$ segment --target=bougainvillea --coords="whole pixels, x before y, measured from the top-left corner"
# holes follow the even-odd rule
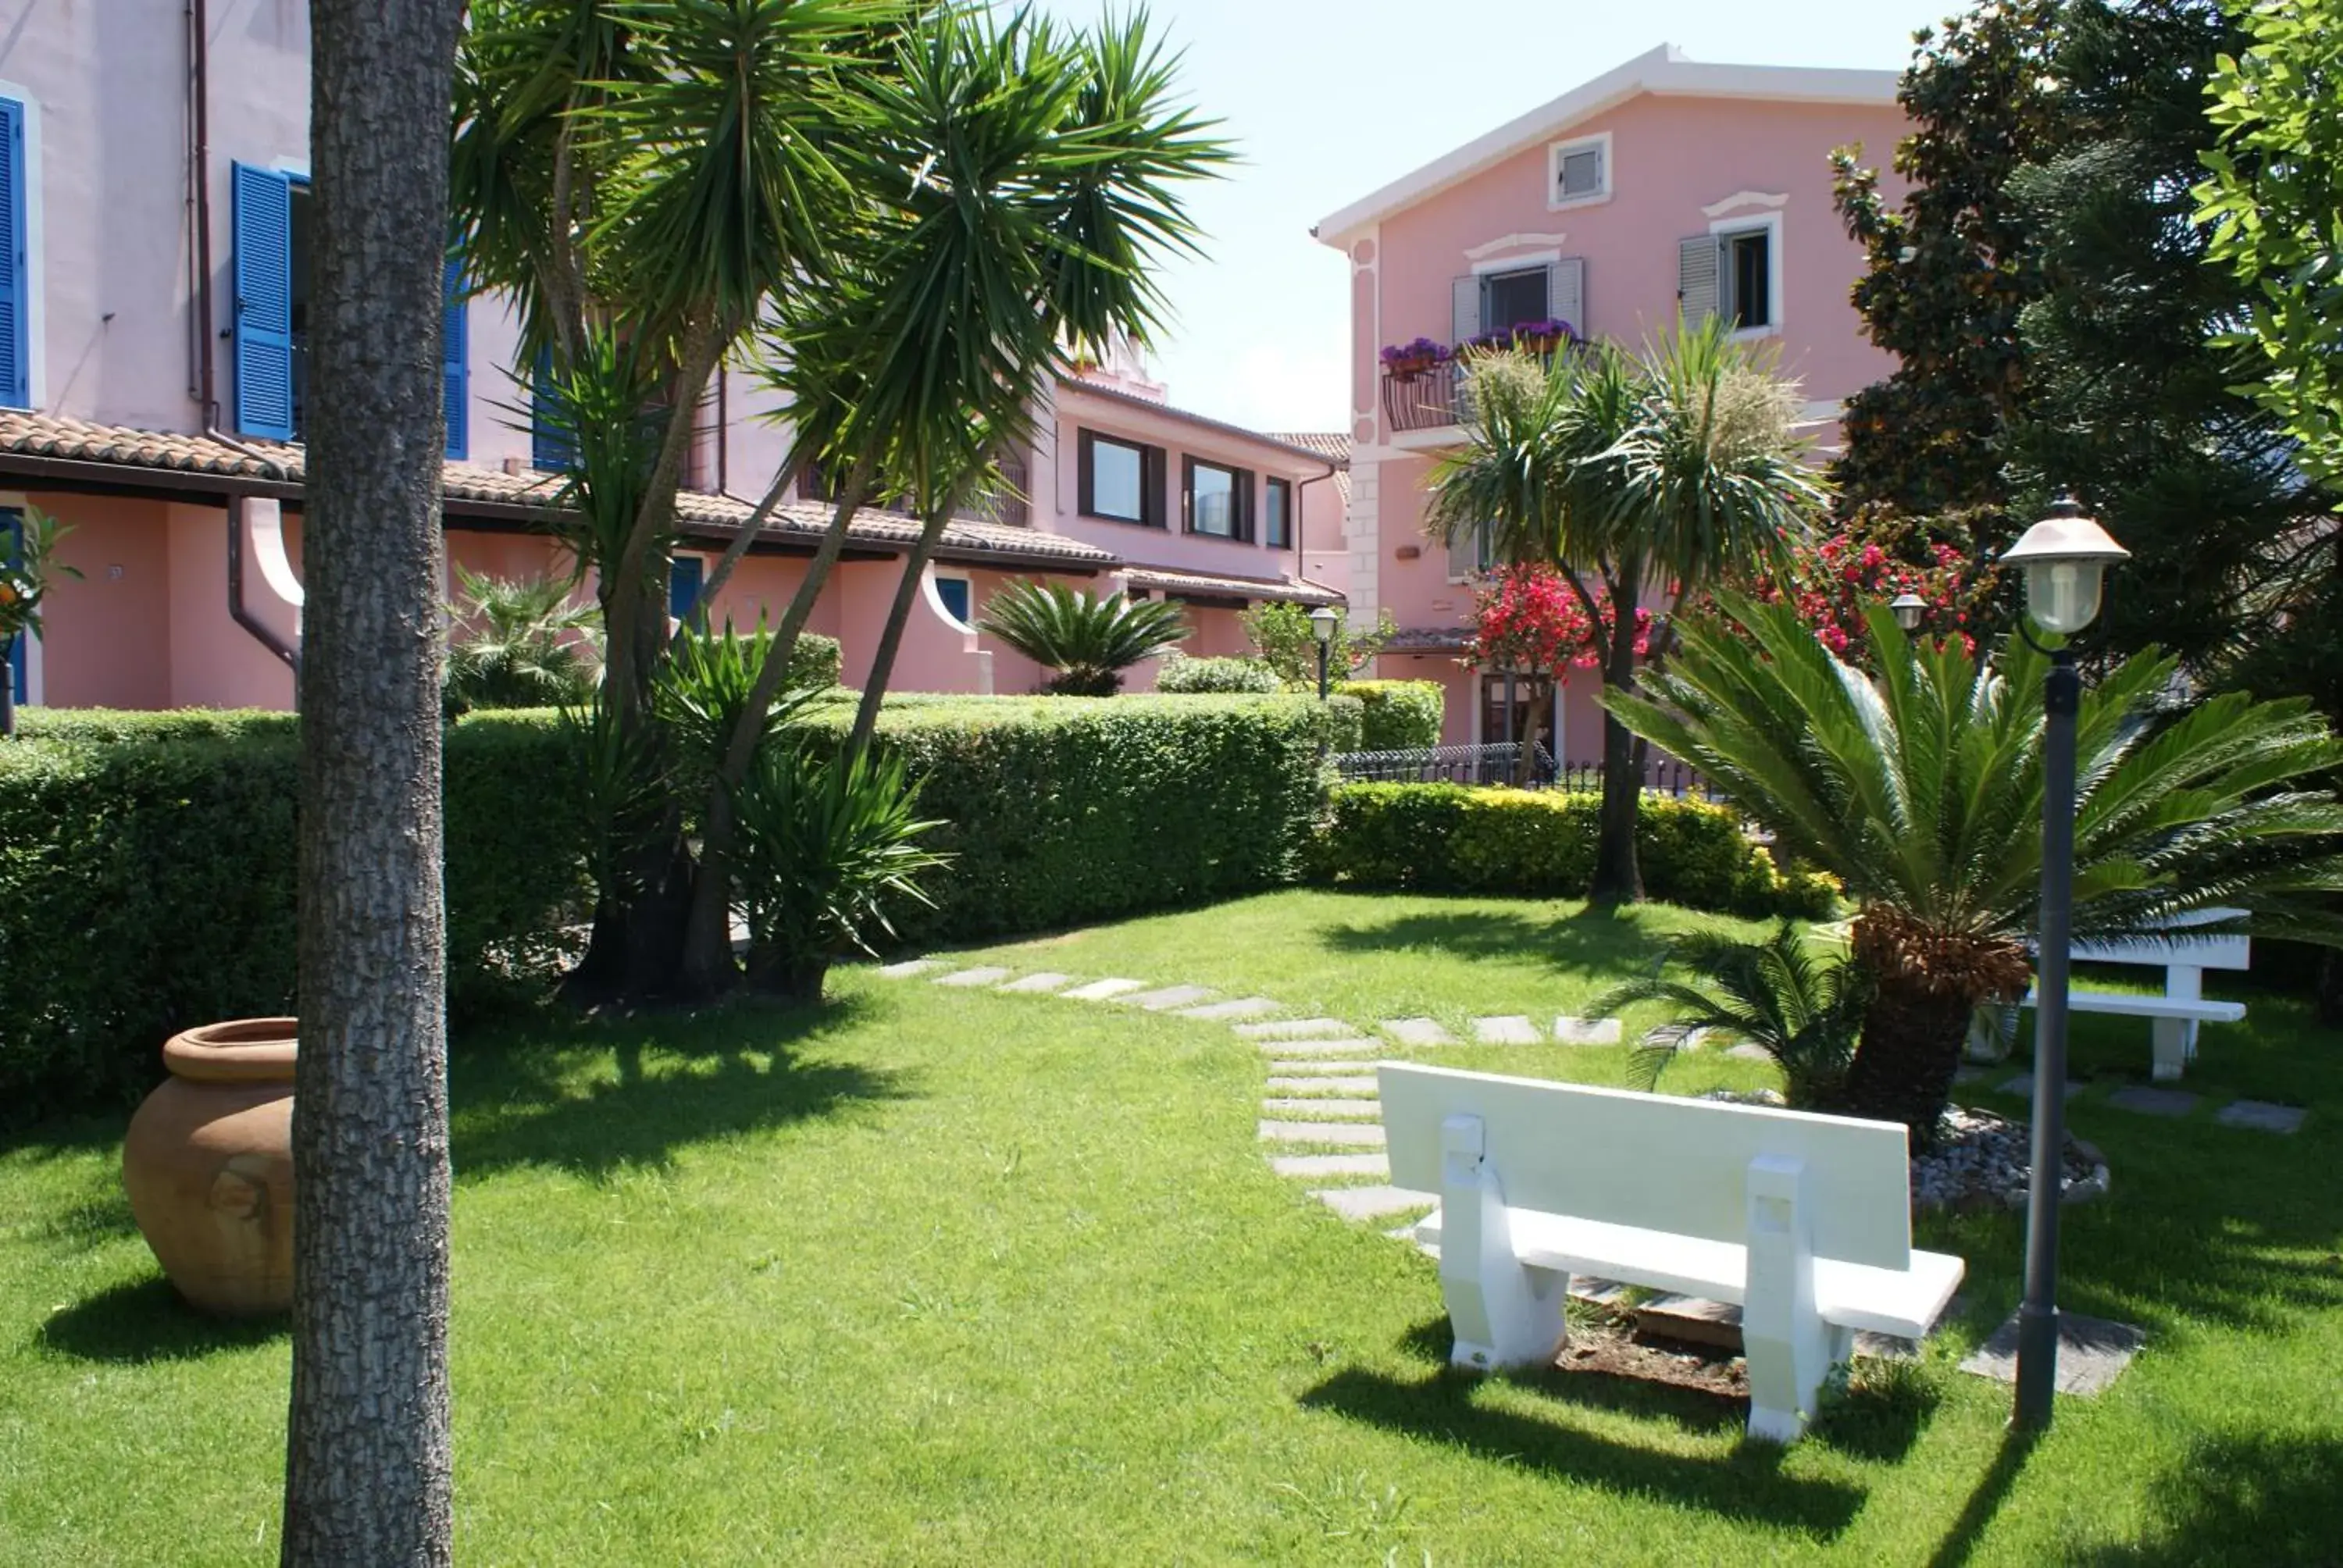
[[[1579,593],[1556,571],[1542,565],[1507,568],[1490,587],[1475,594],[1474,638],[1463,662],[1472,669],[1508,670],[1540,680],[1565,684],[1573,668],[1596,668],[1615,622],[1609,597],[1598,587],[1593,595],[1599,616],[1600,637]],[[1651,610],[1640,608],[1635,610],[1635,653],[1640,658],[1649,651]]]

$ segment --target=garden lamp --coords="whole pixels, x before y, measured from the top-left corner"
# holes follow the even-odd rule
[[[2059,1332],[2056,1296],[2065,1133],[2064,1124],[2076,801],[2077,730],[2082,680],[2070,645],[2047,650],[2052,664],[2045,682],[2044,800],[2031,1150],[2024,1293],[2020,1308],[2015,1425],[2036,1432],[2047,1427],[2052,1418]],[[2001,559],[2025,567],[2027,615],[2046,631],[2069,637],[2085,629],[2099,613],[2106,567],[2129,556],[2072,498],[2061,498]]]
[[[1925,618],[1927,608],[1926,600],[1907,589],[1896,597],[1889,605],[1897,625],[1907,633],[1916,631]]]
[[[1332,643],[1342,618],[1340,612],[1330,606],[1322,605],[1312,609],[1308,616],[1318,648],[1318,694],[1322,702],[1327,699],[1330,694],[1329,661]]]

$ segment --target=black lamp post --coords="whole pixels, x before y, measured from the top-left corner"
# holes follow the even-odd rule
[[[2020,1309],[2015,1423],[2024,1429],[2044,1430],[2051,1422],[2059,1333],[2056,1295],[2062,1178],[2077,756],[2076,730],[2082,681],[2070,646],[2048,650],[2052,664],[2045,687],[2044,812],[2027,1236],[2023,1301]],[[2068,638],[2088,627],[2100,609],[2104,568],[2129,555],[2072,498],[2061,498],[2002,558],[2025,568],[2027,613],[2044,630]]]
[[[1317,646],[1318,697],[1322,702],[1329,699],[1331,689],[1329,663],[1332,642],[1342,618],[1340,612],[1331,607],[1322,605],[1310,611],[1309,618]]]

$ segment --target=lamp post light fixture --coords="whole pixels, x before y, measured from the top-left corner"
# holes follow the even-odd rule
[[[1332,643],[1342,618],[1341,613],[1330,606],[1322,605],[1312,609],[1308,617],[1317,645],[1318,696],[1322,703],[1329,699],[1331,689],[1329,662]]]
[[[1907,588],[1896,596],[1890,603],[1889,607],[1898,626],[1908,634],[1917,630],[1926,618],[1928,606],[1926,600]]]
[[[2042,857],[2027,1233],[2023,1300],[2020,1307],[2015,1424],[2029,1431],[2044,1430],[2051,1422],[2059,1332],[2056,1295],[2062,1179],[2076,796],[2077,727],[2082,680],[2070,646],[2054,648],[2045,687],[2046,722]],[[2129,555],[2072,498],[2061,498],[2001,559],[2024,568],[2027,615],[2046,631],[2068,638],[2088,628],[2101,608],[2104,570]]]

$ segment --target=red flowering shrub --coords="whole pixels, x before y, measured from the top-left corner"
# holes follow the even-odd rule
[[[1596,668],[1616,623],[1607,594],[1598,587],[1593,595],[1601,621],[1590,618],[1580,594],[1556,571],[1543,565],[1508,567],[1491,587],[1475,594],[1475,634],[1464,662],[1472,669],[1512,670],[1537,680],[1566,684],[1571,668]],[[1648,651],[1652,612],[1638,607],[1635,615],[1635,652],[1639,658]]]

